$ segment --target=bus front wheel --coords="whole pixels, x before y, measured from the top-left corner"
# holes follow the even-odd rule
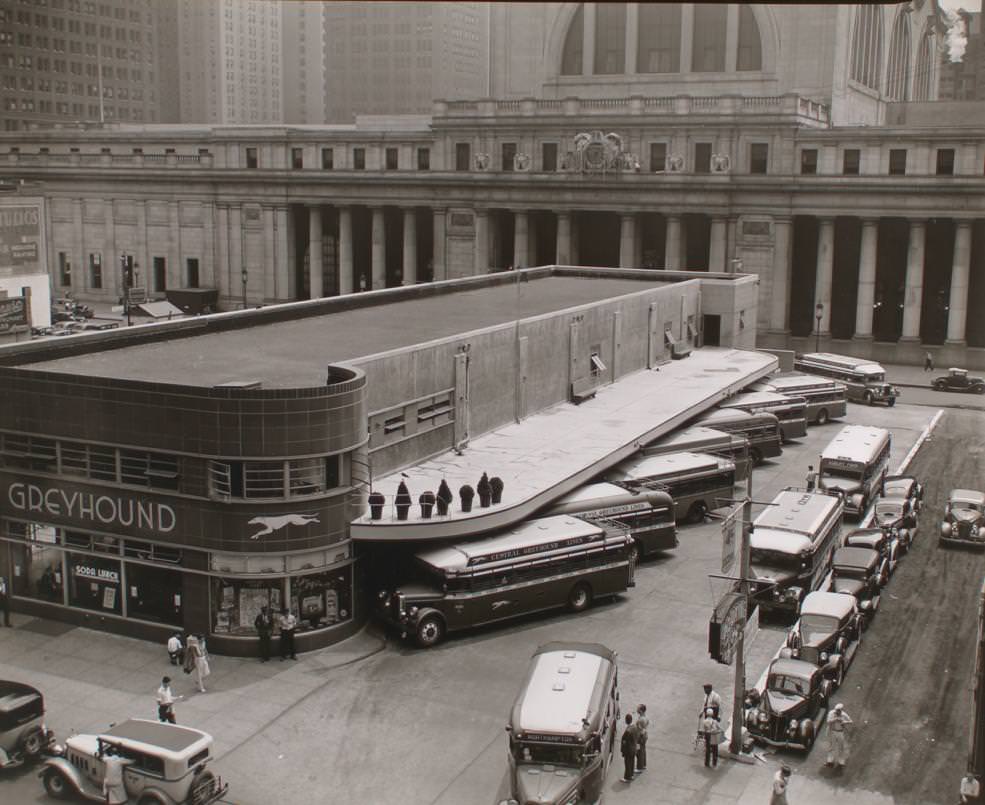
[[[420,646],[424,648],[429,648],[440,642],[444,635],[445,627],[443,620],[438,614],[431,614],[422,618],[417,627],[417,641]]]
[[[707,511],[707,505],[702,501],[698,501],[693,504],[689,510],[687,519],[690,524],[698,524],[703,522]]]
[[[592,590],[587,584],[581,583],[574,586],[568,596],[568,604],[570,609],[574,612],[580,612],[586,610],[590,605],[592,601]]]
[[[750,451],[751,461],[754,466],[758,466],[762,464],[764,459],[763,455],[760,449],[753,447]]]
[[[822,408],[817,414],[816,421],[816,425],[825,425],[829,420],[829,416],[827,410]]]
[[[870,391],[866,391],[864,396],[864,400],[865,404],[870,406],[874,404],[874,399],[873,395]]]

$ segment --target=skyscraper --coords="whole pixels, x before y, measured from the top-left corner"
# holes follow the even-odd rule
[[[282,35],[284,94],[284,122],[300,124],[322,124],[325,120],[325,48],[324,44],[325,28],[324,21],[326,4],[321,2],[289,2],[283,4]]]

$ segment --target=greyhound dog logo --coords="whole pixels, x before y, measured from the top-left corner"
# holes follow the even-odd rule
[[[318,517],[314,515],[296,514],[275,516],[258,516],[251,519],[248,524],[264,527],[260,531],[250,536],[251,541],[263,536],[267,535],[291,525],[296,526],[304,526],[313,523],[320,523]]]

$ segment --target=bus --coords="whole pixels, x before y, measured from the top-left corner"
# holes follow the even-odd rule
[[[753,414],[739,409],[719,409],[712,411],[698,418],[693,424],[742,435],[749,440],[753,466],[758,466],[767,458],[778,457],[782,452],[782,441],[779,420],[775,414],[763,412]]]
[[[447,633],[565,606],[578,613],[588,608],[595,599],[614,596],[634,585],[633,539],[626,528],[612,520],[596,523],[569,515],[531,519],[503,533],[417,552],[401,566],[399,582],[378,593],[377,615],[400,631],[403,638],[413,638],[424,649],[439,643]]]
[[[789,373],[772,376],[750,386],[749,389],[755,391],[766,391],[805,398],[806,405],[806,417],[809,424],[825,425],[830,419],[843,418],[847,413],[847,391],[845,385],[829,378],[804,374]]]
[[[794,358],[794,366],[796,370],[837,380],[845,385],[848,399],[870,405],[882,403],[892,407],[899,395],[899,389],[886,382],[885,371],[882,366],[869,360],[828,353],[808,353]]]
[[[839,493],[844,497],[846,513],[861,518],[869,505],[880,493],[887,474],[891,448],[891,433],[886,429],[860,425],[845,425],[821,453],[818,470],[818,489]]]
[[[701,523],[707,512],[720,506],[720,500],[730,501],[734,497],[735,465],[731,460],[718,456],[693,452],[679,452],[665,455],[634,457],[625,461],[606,473],[605,479],[631,490],[657,489],[667,492],[673,499],[676,522]]]
[[[831,568],[833,553],[840,544],[841,524],[844,507],[839,495],[811,492],[789,487],[779,493],[755,520],[750,535],[750,559],[754,603],[760,606],[762,614],[774,614],[795,617],[805,596],[822,586]]]
[[[678,542],[674,514],[674,502],[670,495],[661,490],[653,489],[634,491],[609,483],[592,483],[584,486],[564,496],[547,510],[546,516],[566,514],[579,516],[592,521],[603,519],[616,521],[627,528],[634,541],[634,559],[644,558],[663,551],[677,547]]]
[[[511,711],[508,725],[509,749],[510,804],[539,802],[562,803],[594,803],[602,800],[606,775],[614,753],[620,714],[616,653],[600,644],[564,641],[545,644],[537,649]]]
[[[768,412],[776,415],[779,421],[782,442],[806,436],[806,400],[801,397],[794,397],[763,391],[745,391],[738,394],[720,403],[719,408],[737,409],[752,413]]]
[[[751,469],[752,459],[751,447],[748,439],[740,433],[732,433],[704,426],[692,426],[680,431],[674,432],[642,448],[640,452],[643,456],[659,455],[683,451],[707,453],[722,456],[732,460],[736,468],[736,481],[745,481]]]

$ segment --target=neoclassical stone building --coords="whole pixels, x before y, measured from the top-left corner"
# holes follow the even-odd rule
[[[942,361],[985,367],[985,228],[985,112],[973,104],[935,101],[944,28],[935,2],[918,0],[890,5],[830,6],[596,3],[496,4],[492,16],[491,98],[435,100],[431,117],[359,118],[355,125],[312,127],[126,127],[0,134],[0,171],[46,201],[52,293],[115,301],[132,285],[158,295],[182,287],[217,287],[223,308],[332,295],[543,264],[744,271],[760,275],[759,344],[780,347],[822,346],[896,360],[916,359],[931,344]]]

